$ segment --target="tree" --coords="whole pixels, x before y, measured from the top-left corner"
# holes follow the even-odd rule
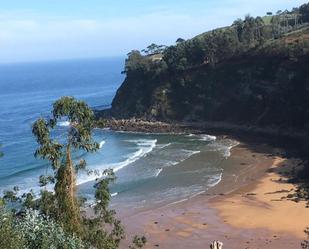
[[[145,58],[145,56],[141,55],[140,51],[136,50],[132,50],[129,54],[128,52],[128,57],[125,62],[125,70],[124,72],[126,73],[139,70],[147,70],[149,62],[148,58]]]
[[[262,40],[263,36],[262,30],[264,26],[265,25],[263,20],[262,18],[258,16],[258,18],[257,16],[255,20],[256,30],[256,38],[260,41]]]
[[[94,127],[94,115],[92,111],[84,102],[76,100],[72,97],[63,97],[53,104],[53,111],[50,119],[39,118],[34,124],[32,130],[40,147],[35,151],[35,156],[49,161],[54,172],[54,176],[40,176],[40,182],[42,186],[50,182],[55,181],[55,194],[47,191],[42,191],[38,209],[46,215],[50,216],[63,228],[65,233],[76,236],[84,243],[98,249],[114,249],[119,248],[120,241],[124,238],[124,230],[119,219],[115,218],[115,211],[108,209],[109,202],[111,197],[108,185],[116,179],[112,170],[106,170],[100,174],[96,171],[98,178],[94,186],[95,190],[94,217],[86,217],[82,215],[81,209],[82,203],[76,196],[76,175],[78,171],[86,168],[86,163],[83,159],[78,163],[74,165],[72,158],[72,150],[78,151],[95,152],[100,146],[92,139],[92,131]],[[52,135],[58,121],[64,119],[69,121],[70,125],[66,133],[65,140],[58,142]],[[133,242],[133,246],[143,246],[146,242],[145,237],[137,237]],[[26,206],[33,206],[33,196],[30,194],[25,197],[28,202]],[[14,194],[8,193],[7,198],[14,197]]]
[[[166,48],[166,46],[164,45],[158,45],[154,43],[150,44],[147,48],[141,51],[147,55],[152,55],[156,54],[163,53]]]
[[[243,42],[245,42],[248,46],[252,45],[253,41],[255,40],[256,32],[256,24],[255,20],[252,16],[248,15],[246,15],[244,22],[243,32],[242,37]]]
[[[89,152],[94,152],[100,147],[92,138],[92,134],[94,115],[91,109],[84,102],[75,100],[73,97],[63,97],[53,104],[53,109],[51,119],[39,118],[33,125],[32,131],[36,138],[39,146],[35,153],[35,156],[49,161],[54,172],[54,176],[41,176],[40,181],[42,185],[46,185],[50,179],[55,179],[55,192],[56,210],[55,214],[56,218],[67,231],[79,234],[81,226],[81,219],[79,207],[79,201],[76,196],[76,174],[78,170],[86,168],[86,162],[82,159],[78,164],[74,165],[71,154],[71,150],[83,150]],[[52,131],[56,126],[58,121],[64,118],[70,122],[70,126],[67,131],[66,138],[62,143],[52,137]]]
[[[0,249],[9,249],[24,248],[23,246],[25,241],[23,239],[19,232],[15,229],[14,228],[14,217],[12,213],[12,212],[7,211],[1,204],[0,207]]]
[[[242,34],[243,30],[244,22],[242,19],[238,18],[238,19],[234,21],[232,27],[233,25],[236,29],[239,41],[242,41]]]
[[[299,9],[299,13],[301,14],[301,21],[304,22],[309,22],[309,3],[307,3],[302,5],[301,5]]]
[[[181,43],[185,41],[183,38],[179,38],[176,40],[176,44]]]

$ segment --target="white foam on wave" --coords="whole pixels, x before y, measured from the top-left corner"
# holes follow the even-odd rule
[[[149,153],[155,148],[157,141],[157,139],[152,140],[148,139],[140,139],[138,140],[128,140],[129,142],[133,142],[137,144],[139,147],[139,149],[133,153],[129,154],[125,160],[117,163],[106,164],[94,166],[95,167],[91,167],[92,170],[102,171],[106,169],[113,169],[114,173],[129,165],[135,162]],[[91,174],[92,175],[87,175],[83,174],[78,178],[77,183],[79,185],[96,179],[101,176],[99,176]]]
[[[218,138],[215,136],[205,134],[200,136],[201,137],[200,140],[203,141],[214,141]]]
[[[60,121],[60,123],[59,121],[57,125],[61,127],[66,127],[70,126],[70,122],[68,121]]]
[[[223,154],[223,155],[226,159],[230,157],[231,156],[231,152],[232,148],[237,147],[235,146],[239,145],[239,142],[235,141],[234,142],[234,143],[229,146],[228,145]]]
[[[198,192],[194,194],[191,196],[190,195],[190,199],[194,198],[195,197],[205,193],[207,191],[204,190],[199,192]]]
[[[183,199],[175,201],[166,205],[165,207],[167,207],[175,205],[189,200],[189,198],[183,198]]]
[[[226,140],[221,140],[215,143],[210,144],[209,147],[211,150],[212,151],[216,151],[220,152],[225,159],[229,158],[231,156],[231,152],[232,148],[237,147],[235,146],[239,145],[239,142],[235,140],[228,139]]]
[[[197,135],[194,134],[189,134],[185,136],[189,137],[193,137]]]
[[[181,149],[182,155],[185,155],[180,159],[172,160],[165,163],[164,162],[164,167],[167,167],[174,166],[186,160],[192,156],[196,154],[198,154],[202,151],[196,151],[184,149]]]
[[[160,168],[158,169],[157,170],[157,171],[155,175],[155,177],[158,177],[162,171],[164,169]]]
[[[118,193],[116,192],[114,193],[113,194],[112,192],[111,197],[114,197],[118,195]]]
[[[184,159],[183,160],[183,161],[196,154],[198,154],[202,151],[196,151],[183,149],[181,151],[187,154],[185,155],[188,156]]]
[[[191,140],[208,141],[206,142],[214,141],[218,138],[217,137],[212,135],[204,134],[190,134],[185,136],[190,137],[192,138],[193,137],[195,138]]]
[[[113,168],[114,172],[116,172],[128,165],[135,162],[136,161],[144,155],[147,154],[142,150],[144,149],[139,149],[139,150],[131,154],[126,160],[119,163],[110,164],[111,167],[109,168]]]
[[[210,187],[213,187],[219,184],[222,180],[223,172],[222,172],[218,175],[213,176],[211,180],[213,181],[207,185]]]
[[[169,143],[165,144],[159,144],[156,146],[158,149],[162,149],[167,147],[171,145],[173,143]]]
[[[119,171],[119,170],[128,165],[147,155],[149,153],[155,148],[157,141],[157,139],[151,140],[147,140],[142,139],[138,140],[128,140],[129,142],[133,142],[137,144],[137,145],[141,147],[139,150],[129,155],[129,157],[125,160],[121,162],[112,164],[110,164],[111,167],[109,168],[113,168],[115,173],[116,172]]]
[[[103,140],[103,142],[102,140],[99,144],[99,148],[101,149],[104,145],[104,144],[107,142]]]

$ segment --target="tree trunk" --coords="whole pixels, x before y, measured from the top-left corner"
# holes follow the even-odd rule
[[[66,159],[59,169],[56,177],[57,181],[55,187],[55,192],[57,200],[59,210],[58,211],[62,222],[67,231],[77,233],[80,227],[80,213],[79,209],[78,202],[75,196],[76,182],[75,169],[74,171],[73,163],[71,157],[71,152],[69,144],[66,149]]]
[[[68,184],[68,193],[72,202],[74,202],[75,194],[76,182],[76,178],[75,173],[73,167],[73,163],[71,158],[71,154],[70,147],[68,144],[66,151],[66,166],[67,174],[69,179]]]
[[[211,245],[210,243],[210,249],[222,249],[223,247],[223,243],[219,241],[214,241],[214,243],[213,241]]]

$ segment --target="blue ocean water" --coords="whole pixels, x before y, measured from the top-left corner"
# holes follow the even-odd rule
[[[111,58],[105,59],[63,61],[53,62],[0,65],[0,142],[5,156],[0,159],[0,191],[11,189],[18,185],[22,192],[30,191],[39,192],[38,177],[50,170],[48,163],[34,158],[33,154],[37,146],[31,131],[32,123],[41,116],[45,117],[49,115],[53,102],[62,96],[71,96],[86,101],[91,107],[100,108],[105,108],[109,107],[114,96],[124,77],[121,72],[124,66],[124,58]],[[234,145],[232,141],[220,140],[208,135],[178,135],[156,134],[125,133],[96,129],[94,133],[96,141],[100,143],[101,147],[97,153],[82,155],[88,161],[88,168],[98,170],[113,168],[117,176],[117,181],[111,188],[113,195],[113,205],[120,205],[130,207],[142,207],[156,203],[171,202],[179,200],[203,191],[221,181],[222,170],[219,163],[228,157],[230,148]],[[96,177],[82,172],[78,174],[79,193],[89,199],[93,198],[93,184]],[[189,167],[184,162],[189,158],[195,156],[203,152],[207,159],[194,160],[194,165]],[[58,130],[60,134],[65,132],[67,123],[59,124]]]
[[[46,116],[50,113],[52,104],[57,99],[62,96],[72,96],[85,101],[92,107],[109,107],[117,89],[123,81],[123,75],[120,73],[123,69],[124,58],[113,58],[109,59],[105,59],[35,63],[0,65],[0,143],[3,145],[1,149],[5,155],[1,160],[0,165],[0,190],[15,184],[21,184],[26,187],[32,187],[38,180],[30,176],[42,169],[44,162],[34,159],[33,155],[36,145],[34,138],[31,132],[31,126],[34,120],[41,116]]]

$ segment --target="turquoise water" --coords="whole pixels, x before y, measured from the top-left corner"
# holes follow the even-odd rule
[[[114,96],[124,77],[120,73],[123,69],[124,58],[105,59],[23,64],[0,65],[0,142],[4,146],[0,149],[6,154],[0,161],[0,192],[10,189],[14,186],[19,186],[22,192],[30,191],[39,192],[38,177],[49,171],[47,162],[35,159],[33,154],[37,146],[31,132],[31,124],[40,116],[48,116],[50,112],[52,103],[61,96],[69,95],[85,101],[92,107],[101,109],[109,107]],[[178,201],[206,190],[220,181],[223,170],[220,166],[220,162],[228,157],[233,142],[226,140],[218,140],[214,137],[206,135],[177,135],[155,134],[124,133],[96,129],[94,135],[96,140],[102,146],[96,154],[84,154],[83,158],[87,160],[89,168],[99,170],[113,168],[117,176],[117,181],[111,188],[113,196],[112,205],[131,207],[141,207],[149,205]],[[93,182],[96,176],[79,173],[77,180],[80,194],[87,197],[91,201],[93,194]],[[206,155],[201,159],[197,160],[189,167],[183,164],[189,158],[196,157],[202,153]],[[63,122],[58,125],[57,132],[59,138],[65,132],[67,123]]]

